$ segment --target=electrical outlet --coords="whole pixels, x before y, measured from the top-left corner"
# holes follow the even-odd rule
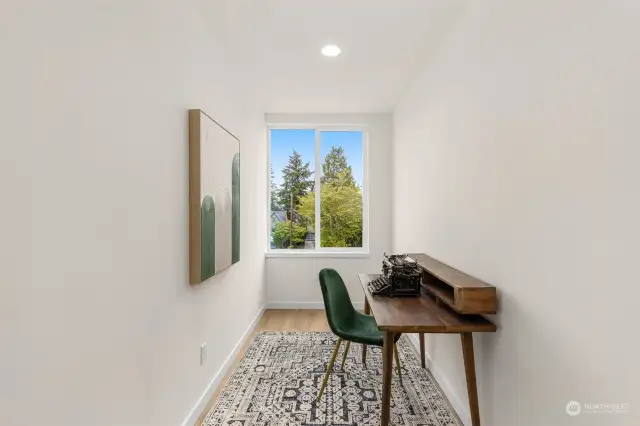
[[[200,365],[202,366],[205,364],[206,360],[206,342],[200,346]]]

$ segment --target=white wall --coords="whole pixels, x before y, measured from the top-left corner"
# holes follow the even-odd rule
[[[2,193],[0,222],[0,425],[103,425],[108,426],[181,425],[264,302],[264,218],[266,214],[266,151],[263,113],[249,103],[252,89],[201,14],[201,2],[175,0],[110,2],[63,0],[4,3],[1,16],[2,77],[0,81],[0,182]],[[187,109],[202,108],[241,138],[242,172],[242,244],[241,262],[197,287],[188,285],[188,178]],[[208,341],[208,360],[204,367],[199,366],[199,346]]]
[[[269,307],[322,307],[322,295],[319,287],[318,276],[319,271],[324,268],[334,268],[340,273],[346,283],[354,303],[362,303],[364,299],[357,276],[357,272],[374,272],[380,270],[382,255],[385,251],[390,251],[391,243],[391,165],[392,119],[391,114],[267,114],[266,121],[271,124],[283,123],[366,125],[368,129],[369,223],[370,256],[364,258],[360,257],[352,258],[319,257],[305,258],[268,258],[266,265],[267,299]]]
[[[640,425],[637,311],[638,290],[637,275],[640,204],[638,192],[640,147],[640,57],[638,53],[640,6],[632,1],[484,1],[469,2],[444,42],[396,110],[394,124],[394,251],[422,251],[497,286],[500,292],[499,333],[475,336],[482,424],[494,426]],[[443,384],[452,400],[468,406],[459,336],[431,336],[426,343],[435,370],[447,380]],[[565,404],[572,400],[587,403],[629,403],[631,412],[625,415],[583,414],[573,419],[565,413]],[[413,182],[419,182],[420,197],[415,197]]]

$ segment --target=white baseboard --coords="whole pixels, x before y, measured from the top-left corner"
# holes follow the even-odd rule
[[[458,415],[458,416],[465,426],[471,426],[471,418],[467,405],[461,402],[463,400],[454,390],[450,383],[441,371],[434,365],[433,361],[426,350],[425,352],[427,366],[437,383],[449,401],[451,405]],[[420,345],[418,335],[412,333],[407,335],[419,354]]]
[[[245,343],[258,323],[266,307],[262,306],[258,311],[254,318],[222,365],[215,374],[213,378],[196,404],[182,424],[182,426],[193,426],[196,422],[204,409],[205,409],[213,394],[231,367],[238,354]]]
[[[264,309],[324,309],[324,302],[267,302]],[[354,302],[353,305],[356,310],[364,310],[364,302]]]

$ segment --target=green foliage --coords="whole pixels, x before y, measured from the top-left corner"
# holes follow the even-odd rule
[[[300,201],[297,210],[300,216],[305,219],[306,224],[314,226],[315,220],[315,192],[310,192],[300,199]]]
[[[270,183],[271,205],[271,211],[276,211],[283,210],[282,206],[279,204],[278,195],[278,187],[275,182],[275,180],[272,163],[270,166]]]
[[[321,194],[320,212],[321,220],[321,247],[362,247],[362,195],[359,188],[352,186],[344,186],[326,183],[321,186]],[[299,210],[300,214],[311,218],[315,218],[315,193],[308,193],[300,202]]]
[[[291,221],[287,221],[283,222],[280,222],[275,225],[275,229],[273,234],[274,242],[277,248],[294,248],[292,247],[303,245],[307,234],[307,230],[306,226],[297,223],[293,223],[293,228],[291,231]],[[292,230],[292,237],[290,242],[290,234]]]
[[[304,197],[312,187],[314,181],[311,179],[312,173],[309,167],[311,162],[303,163],[301,155],[294,149],[292,154],[289,158],[289,163],[282,169],[283,182],[280,188],[275,192],[277,193],[276,200],[278,205],[286,210],[290,210],[291,200],[291,195],[293,195],[293,206],[298,206],[300,198]]]
[[[326,156],[322,165],[323,174],[320,191],[321,199],[320,209],[321,225],[321,247],[362,247],[362,194],[354,179],[352,169],[348,164],[343,148],[334,146]],[[294,150],[287,165],[283,170],[283,184],[279,189],[273,182],[273,171],[271,188],[272,198],[272,210],[286,210],[291,219],[291,193],[293,193],[293,209],[297,213],[294,217],[292,242],[290,240],[290,221],[277,223],[273,234],[274,242],[278,249],[303,245],[307,232],[306,225],[315,226],[315,193],[313,189],[313,172],[309,169],[310,163],[304,163],[300,154]]]
[[[326,156],[322,167],[323,175],[321,179],[321,184],[332,184],[340,186],[347,186],[356,187],[355,180],[353,175],[351,166],[348,165],[346,156],[345,156],[343,147],[332,146],[332,148]]]
[[[326,156],[322,166],[323,170],[322,184],[320,193],[321,197],[320,207],[321,225],[321,247],[362,247],[362,195],[360,189],[356,185],[351,168],[348,164],[343,148],[334,146]],[[298,210],[301,216],[310,218],[311,225],[314,226],[315,216],[315,193],[311,192],[300,198]]]

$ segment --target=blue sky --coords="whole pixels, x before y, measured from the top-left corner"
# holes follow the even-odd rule
[[[304,162],[310,162],[310,169],[314,172],[315,140],[313,129],[272,129],[270,135],[271,150],[270,159],[272,165],[276,184],[280,185],[282,181],[282,169],[287,165],[289,157],[294,149],[300,153]],[[361,187],[363,178],[362,167],[363,163],[362,154],[362,144],[363,134],[359,131],[323,131],[320,136],[321,154],[322,162],[332,146],[339,146],[343,147],[348,163],[352,168],[354,178],[357,184]]]

